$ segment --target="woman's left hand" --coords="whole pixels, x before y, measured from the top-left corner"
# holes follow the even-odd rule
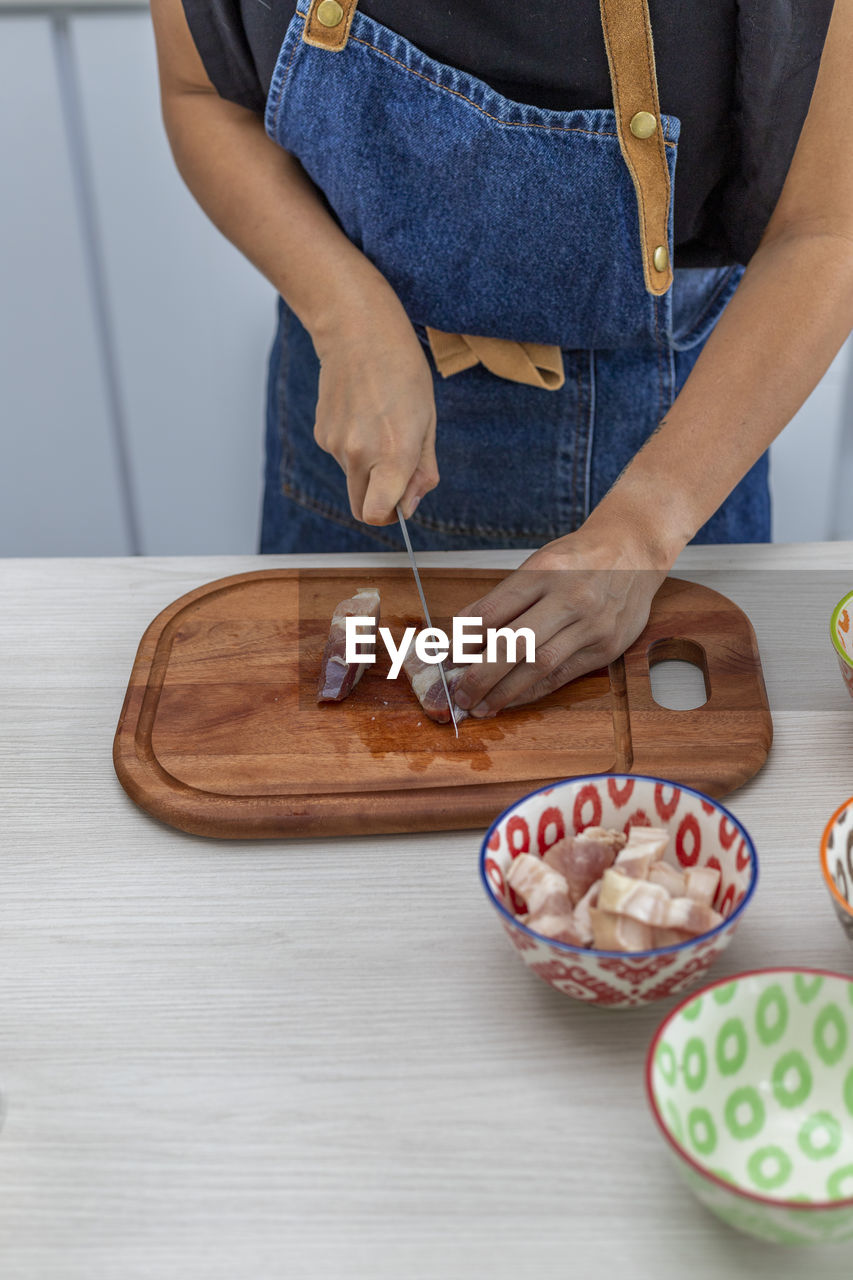
[[[474,663],[455,690],[454,701],[478,718],[542,698],[566,683],[612,662],[637,638],[648,620],[652,598],[666,575],[659,558],[643,545],[643,540],[624,528],[593,529],[590,522],[579,530],[546,545],[486,595],[456,615],[482,618],[482,628],[530,628],[535,636],[535,662],[526,663],[524,642],[517,646],[517,660]]]

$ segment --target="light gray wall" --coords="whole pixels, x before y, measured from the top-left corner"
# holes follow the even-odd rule
[[[256,550],[260,500],[265,366],[275,320],[274,291],[202,215],[176,173],[160,121],[153,39],[147,12],[0,16],[0,183],[0,248],[3,286],[0,292],[0,555],[35,555],[244,553]]]
[[[78,200],[50,24],[43,19],[0,18],[0,351],[0,554],[19,554],[126,554],[133,550],[116,436],[101,348],[98,318],[90,283],[86,230]]]
[[[0,555],[39,555],[240,553],[255,551],[260,500],[265,364],[275,316],[272,290],[204,218],[176,174],[160,122],[153,40],[147,10],[135,0],[0,1],[0,449]],[[853,367],[849,344],[772,450],[776,540],[782,541],[853,537],[853,510],[843,497],[853,489]]]
[[[238,552],[255,550],[261,475],[265,367],[275,316],[274,291],[203,216],[177,175],[160,123],[154,44],[147,15],[77,17],[70,24],[71,49],[79,78],[83,126],[89,149],[95,204],[133,474],[136,487],[142,547],[150,554]]]
[[[853,508],[843,500],[844,489],[838,481],[842,474],[849,473],[853,482],[853,342],[848,341],[805,404],[776,441],[771,451],[771,485],[774,503],[774,541],[786,542],[842,538],[853,539]]]

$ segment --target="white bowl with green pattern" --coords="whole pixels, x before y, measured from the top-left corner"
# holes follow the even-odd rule
[[[780,968],[748,972],[707,986],[678,1005],[659,1027],[647,1055],[646,1085],[652,1112],[677,1159],[680,1170],[699,1200],[730,1225],[763,1239],[784,1243],[828,1242],[853,1238],[853,978],[811,969]]]

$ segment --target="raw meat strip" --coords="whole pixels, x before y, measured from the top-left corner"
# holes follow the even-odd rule
[[[680,897],[687,896],[686,879],[685,874],[666,862],[660,861],[653,864],[649,870],[648,881],[663,886],[672,897]]]
[[[688,932],[682,930],[663,928],[653,928],[653,944],[655,948],[679,944],[685,941],[693,939],[694,935]]]
[[[506,876],[507,882],[525,901],[529,913],[528,924],[535,928],[532,917],[541,914],[571,916],[573,907],[568,895],[565,877],[546,865],[536,855],[520,854],[511,864]]]
[[[681,897],[669,901],[666,907],[665,919],[660,922],[666,928],[682,930],[694,936],[698,934],[706,933],[722,923],[723,917],[710,907],[687,897]]]
[[[544,910],[528,917],[526,924],[532,929],[546,937],[580,947],[587,946],[587,940],[577,927],[571,914],[557,914]]]
[[[610,845],[616,853],[623,849],[627,842],[627,837],[617,830],[600,827],[588,827],[581,833],[584,838],[597,840]]]
[[[626,876],[613,867],[604,872],[597,906],[602,910],[615,914],[628,916],[645,924],[659,926],[667,924],[666,912],[672,901],[664,887]]]
[[[582,945],[587,946],[591,944],[593,939],[593,931],[590,910],[597,905],[601,883],[599,879],[590,888],[577,904],[574,911],[574,921],[576,929],[583,938]]]
[[[718,869],[710,867],[690,868],[686,873],[686,892],[683,891],[681,896],[686,896],[701,904],[711,907],[719,885],[720,873]]]
[[[650,949],[653,945],[653,931],[650,926],[625,916],[615,915],[594,907],[590,912],[594,936],[594,945],[596,949],[627,951],[641,951]]]
[[[634,849],[650,853],[653,861],[662,859],[667,847],[669,839],[669,832],[663,828],[635,826],[630,829],[626,849]]]
[[[657,864],[653,849],[629,845],[617,855],[614,866],[618,868],[621,873],[632,878],[640,880],[651,879],[651,871]]]
[[[545,863],[561,873],[567,881],[569,893],[573,903],[578,903],[590,888],[613,863],[617,851],[611,836],[619,833],[603,832],[601,828],[586,829],[582,835],[565,837],[550,847],[544,856]]]
[[[625,847],[617,854],[616,864],[622,873],[640,880],[649,878],[650,868],[663,857],[668,841],[668,833],[664,828],[633,827],[630,831]]]
[[[409,680],[414,693],[427,716],[438,723],[449,723],[452,718],[444,691],[439,670],[439,664],[423,662],[417,655],[413,638],[403,662],[403,668]],[[445,662],[444,671],[451,699],[462,677],[468,669],[466,666],[451,666]],[[469,714],[454,704],[454,715],[457,723]]]
[[[317,701],[340,701],[346,698],[361,678],[368,663],[357,664],[345,662],[346,642],[345,619],[349,616],[361,616],[375,618],[378,622],[380,611],[380,592],[373,588],[361,588],[350,598],[340,602],[335,608],[331,622],[330,633],[323,654],[317,696]],[[362,648],[368,648],[367,642],[362,642]]]

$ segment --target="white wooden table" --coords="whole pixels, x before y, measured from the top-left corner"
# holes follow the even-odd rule
[[[477,882],[477,832],[290,842],[216,842],[183,835],[150,819],[128,800],[112,772],[112,738],[139,635],[154,615],[179,594],[217,576],[286,563],[285,558],[0,561],[0,1083],[9,1108],[0,1141],[0,1269],[5,1280],[303,1280],[460,1280],[575,1276],[590,1280],[675,1280],[738,1276],[809,1279],[849,1276],[853,1247],[784,1250],[737,1235],[702,1210],[679,1181],[645,1108],[642,1065],[651,1034],[672,1001],[628,1013],[585,1008],[552,991],[526,972],[507,944]],[[853,791],[853,714],[827,638],[830,608],[853,583],[853,544],[689,551],[678,567],[726,592],[748,610],[758,633],[777,732],[770,762],[730,803],[756,839],[762,867],[758,894],[716,974],[789,961],[853,971],[853,954],[834,918],[816,863],[819,835],[830,812]],[[425,562],[512,564],[519,555],[424,558]]]

